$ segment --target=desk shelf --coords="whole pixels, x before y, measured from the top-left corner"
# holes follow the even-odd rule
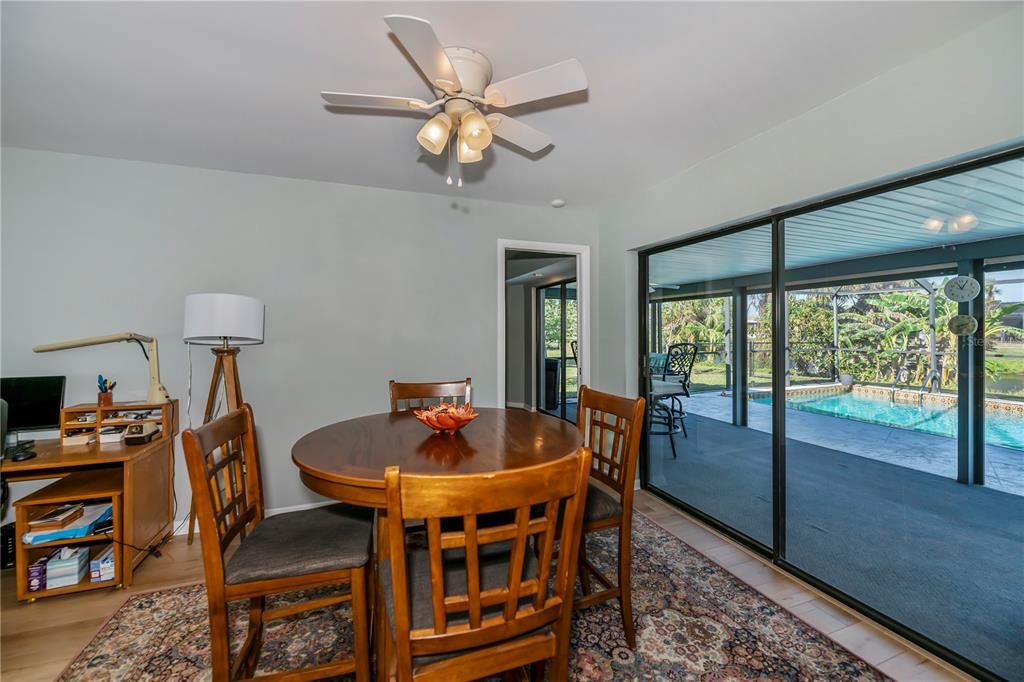
[[[14,502],[16,513],[16,528],[15,532],[17,599],[31,601],[40,598],[108,587],[119,587],[123,584],[124,564],[122,521],[123,477],[119,468],[102,468],[88,471],[76,471],[45,487]],[[92,582],[88,574],[75,585],[32,591],[28,590],[28,567],[31,562],[56,547],[79,545],[93,545],[103,543],[89,550],[90,560],[109,543],[113,543],[115,575],[113,580]],[[29,530],[30,521],[63,504],[86,501],[112,504],[112,530],[108,533],[95,533],[82,537],[61,539],[35,544],[24,544],[21,537]]]
[[[47,589],[29,593],[28,599],[31,601],[38,598],[57,596],[91,590],[107,588],[114,588],[118,587],[118,579],[109,580],[105,581],[91,582],[88,574],[84,579],[77,584],[59,588]]]
[[[173,400],[167,403],[143,403],[121,402],[106,406],[100,406],[95,403],[82,403],[63,408],[61,412],[61,437],[62,441],[70,435],[93,432],[98,437],[98,431],[102,428],[128,426],[134,424],[158,424],[162,434],[175,434],[178,430],[178,400]],[[152,415],[141,419],[123,419],[120,414],[126,412],[152,412]],[[89,415],[93,418],[88,421],[77,421],[84,415]]]

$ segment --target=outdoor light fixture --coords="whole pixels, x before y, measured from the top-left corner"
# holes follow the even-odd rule
[[[470,148],[463,137],[461,127],[458,134],[457,153],[457,159],[460,164],[474,163],[483,160],[483,152]]]
[[[976,216],[970,213],[965,213],[954,220],[950,222],[948,229],[950,233],[964,233],[969,231],[977,225],[978,220]]]
[[[960,234],[965,233],[973,229],[978,224],[978,218],[973,214],[968,212],[948,221],[948,222],[938,217],[930,217],[922,223],[922,229],[934,233],[939,233],[945,227],[950,234]]]
[[[440,112],[433,117],[422,127],[417,135],[417,140],[424,149],[435,155],[439,155],[445,148],[451,129],[452,122],[450,117],[444,112]]]
[[[460,137],[470,149],[478,152],[483,150],[491,144],[492,140],[492,133],[486,121],[480,112],[474,108],[462,115],[459,132]]]

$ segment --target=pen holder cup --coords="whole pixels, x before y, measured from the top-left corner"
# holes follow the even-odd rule
[[[112,406],[113,402],[113,395],[112,391],[109,391],[104,393],[105,392],[98,393],[98,398],[97,403],[99,407],[107,407]]]

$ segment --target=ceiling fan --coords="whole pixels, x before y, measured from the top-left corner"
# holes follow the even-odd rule
[[[484,151],[496,136],[528,152],[535,153],[551,145],[550,137],[541,132],[495,110],[587,89],[586,75],[577,59],[571,59],[492,83],[492,65],[483,53],[464,47],[443,47],[429,22],[420,18],[402,15],[387,15],[383,19],[436,91],[436,99],[431,102],[415,98],[323,91],[320,96],[330,105],[376,109],[398,109],[420,111],[429,114],[434,108],[442,108],[423,125],[416,138],[424,150],[439,156],[455,136],[457,160],[461,164],[482,161]]]

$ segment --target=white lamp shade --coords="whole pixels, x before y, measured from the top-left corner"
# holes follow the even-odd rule
[[[185,300],[184,327],[184,341],[188,343],[211,345],[220,345],[226,338],[230,345],[253,345],[262,343],[264,336],[264,319],[265,305],[258,299],[240,295],[217,293],[201,293],[187,296]]]

